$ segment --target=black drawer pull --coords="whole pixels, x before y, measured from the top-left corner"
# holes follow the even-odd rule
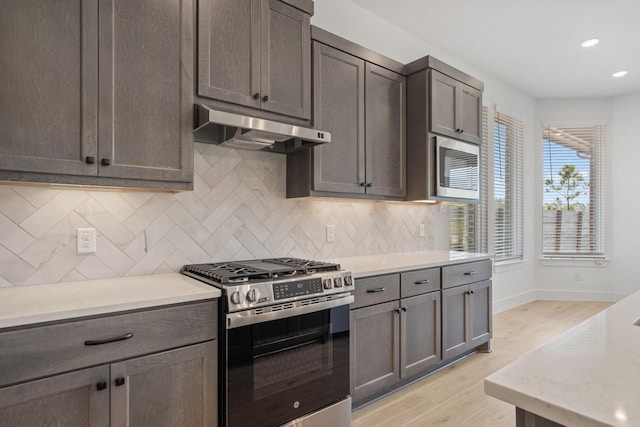
[[[85,347],[86,346],[92,346],[101,345],[114,342],[126,340],[131,338],[135,335],[132,333],[128,333],[126,334],[121,336],[110,338],[99,340],[88,340],[84,342]]]
[[[386,288],[382,287],[381,288],[369,289],[365,292],[370,293],[375,293],[384,292]]]
[[[426,280],[415,281],[414,284],[417,285],[428,284],[430,283],[430,279],[424,279]]]
[[[96,384],[96,386],[97,390],[100,391],[105,390],[107,387],[107,383],[104,381],[102,381]]]
[[[123,377],[119,377],[115,379],[115,385],[117,386],[121,386],[125,384],[125,378]]]
[[[101,161],[101,165],[105,166],[109,166],[111,164],[111,160],[108,158],[103,158]]]
[[[95,162],[95,157],[91,156],[87,156],[85,159],[85,162],[88,164],[94,164]]]
[[[470,272],[465,272],[464,275],[469,276],[475,275],[476,273],[476,271],[468,271]]]

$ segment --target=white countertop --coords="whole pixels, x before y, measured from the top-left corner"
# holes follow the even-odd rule
[[[418,252],[413,252],[397,253],[351,257],[331,259],[326,261],[339,263],[343,269],[351,271],[355,278],[371,276],[432,267],[455,264],[486,259],[490,259],[490,255],[473,253],[449,251],[422,251]]]
[[[513,362],[485,379],[485,393],[535,414],[567,426],[640,426],[640,327],[633,324],[640,319],[640,291],[610,307],[536,350]]]
[[[22,286],[7,288],[0,288],[0,329],[26,325],[129,310],[216,298],[222,295],[218,289],[178,273],[163,274],[72,282],[31,286]]]

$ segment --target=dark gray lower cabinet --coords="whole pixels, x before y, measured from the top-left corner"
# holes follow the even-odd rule
[[[76,426],[109,427],[109,390],[107,384],[109,376],[109,365],[104,365],[96,367],[59,375],[49,378],[25,383],[0,389],[0,427],[33,426]],[[104,382],[104,388],[96,386]]]
[[[188,427],[215,426],[217,422],[217,349],[214,341],[117,363],[111,365],[111,426],[175,426]],[[119,386],[120,382],[124,378],[124,383]]]
[[[351,391],[352,397],[356,402],[389,388],[398,382],[400,375],[400,331],[399,300],[357,309],[351,311]]]
[[[440,330],[440,292],[437,291],[402,299],[398,299],[354,309],[351,313],[351,394],[356,404],[361,403],[368,398],[391,388],[404,379],[414,377],[428,372],[430,368],[441,361]],[[362,287],[374,286],[376,290],[384,288],[388,295],[393,295],[393,287],[398,285],[398,275],[390,275],[363,279]],[[385,293],[377,292],[372,294],[356,292],[356,307],[359,299],[374,302],[374,297]]]
[[[401,378],[410,377],[426,372],[432,366],[441,361],[441,337],[440,330],[441,316],[440,307],[441,301],[440,292],[436,291],[401,300]]]
[[[450,359],[480,345],[487,343],[491,337],[491,281],[488,280],[467,285],[462,285],[442,290],[442,321],[443,359]]]

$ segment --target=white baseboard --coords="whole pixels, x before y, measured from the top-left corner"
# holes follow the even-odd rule
[[[611,301],[613,302],[618,301],[627,296],[627,295],[618,292],[602,291],[574,291],[550,289],[539,289],[535,291],[536,299],[541,300],[558,300],[581,301]]]
[[[536,300],[536,290],[531,290],[519,294],[498,300],[491,301],[493,305],[492,309],[494,315],[498,313]]]

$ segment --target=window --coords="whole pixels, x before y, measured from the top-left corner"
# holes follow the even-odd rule
[[[494,123],[494,251],[496,262],[523,260],[523,125],[521,121],[500,112],[496,112]]]
[[[604,196],[603,187],[605,128],[604,124],[578,127],[568,127],[546,126],[543,130],[543,210],[542,214],[543,228],[543,256],[563,258],[604,258],[604,220],[603,216]]]
[[[488,107],[483,107],[483,135],[481,148],[480,169],[481,183],[480,204],[472,204],[451,206],[449,220],[449,250],[476,252],[494,252],[496,263],[523,260],[523,122],[500,112],[490,113]],[[489,161],[493,157],[493,170],[489,170]],[[489,186],[493,181],[493,191]],[[493,128],[488,127],[493,121]],[[490,147],[489,140],[494,142]]]
[[[488,132],[488,108],[483,106],[482,113],[482,141],[480,147],[480,204],[471,204],[449,205],[449,249],[454,251],[475,252],[488,252],[488,231],[487,233],[488,221],[487,209],[488,183],[488,149],[487,151],[489,137]]]

